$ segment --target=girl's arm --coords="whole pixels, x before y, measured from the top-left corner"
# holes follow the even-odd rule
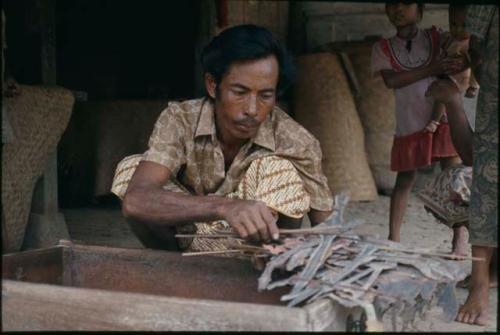
[[[400,88],[414,83],[427,77],[442,74],[450,75],[459,72],[464,66],[464,60],[461,58],[445,58],[441,59],[435,58],[429,65],[415,69],[414,70],[397,72],[392,70],[382,70],[380,71],[386,87],[395,89],[396,88]]]

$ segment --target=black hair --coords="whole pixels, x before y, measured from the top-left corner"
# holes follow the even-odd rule
[[[268,29],[254,25],[248,24],[246,25],[239,25],[226,29],[213,39],[203,50],[201,54],[201,61],[204,73],[208,73],[212,75],[218,85],[233,63],[239,61],[261,59],[273,54],[276,58],[279,65],[279,77],[277,91],[278,95],[282,95],[292,83],[295,76],[295,69],[290,55],[283,46],[273,35]]]

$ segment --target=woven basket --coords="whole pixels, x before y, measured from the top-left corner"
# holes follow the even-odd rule
[[[296,119],[320,141],[323,154],[323,169],[333,193],[347,191],[353,201],[365,201],[377,199],[377,191],[366,157],[363,131],[349,87],[343,70],[336,55],[329,53],[319,53],[298,57],[297,62],[297,81],[295,85],[294,100],[294,111]]]
[[[372,44],[368,43],[363,47],[358,48],[349,54],[349,56],[359,83],[359,94],[355,100],[358,113],[364,130],[365,138],[365,145],[367,154],[368,162],[378,189],[381,190],[392,190],[395,183],[396,173],[390,170],[391,151],[395,126],[395,101],[393,91],[386,87],[381,76],[373,76],[371,70],[371,56]]]
[[[35,183],[44,171],[50,156],[57,149],[57,144],[69,121],[74,101],[74,97],[70,91],[59,87],[50,87],[28,86],[20,85],[21,92],[19,96],[4,99],[10,121],[15,134],[15,140],[3,145],[2,170],[2,232],[7,235],[3,239],[7,244],[3,246],[3,252],[12,252],[20,250],[29,216]]]

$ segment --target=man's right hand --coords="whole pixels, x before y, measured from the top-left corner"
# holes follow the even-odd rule
[[[222,206],[222,218],[227,221],[230,226],[237,232],[240,237],[245,239],[250,238],[255,241],[267,241],[279,238],[279,232],[277,224],[278,215],[273,212],[264,202],[249,200],[237,200],[235,199]]]

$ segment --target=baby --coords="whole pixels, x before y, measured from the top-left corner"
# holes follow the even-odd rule
[[[464,55],[469,59],[468,50],[469,46],[470,34],[465,31],[465,22],[466,6],[462,5],[456,5],[450,4],[449,9],[449,23],[450,33],[443,33],[442,38],[441,45],[444,57],[460,57]],[[470,68],[462,72],[447,77],[453,81],[461,93],[465,93],[465,97],[472,98],[476,96],[479,89],[479,85],[473,75]],[[430,121],[425,129],[434,133],[445,111],[444,107],[439,104],[435,104]]]

